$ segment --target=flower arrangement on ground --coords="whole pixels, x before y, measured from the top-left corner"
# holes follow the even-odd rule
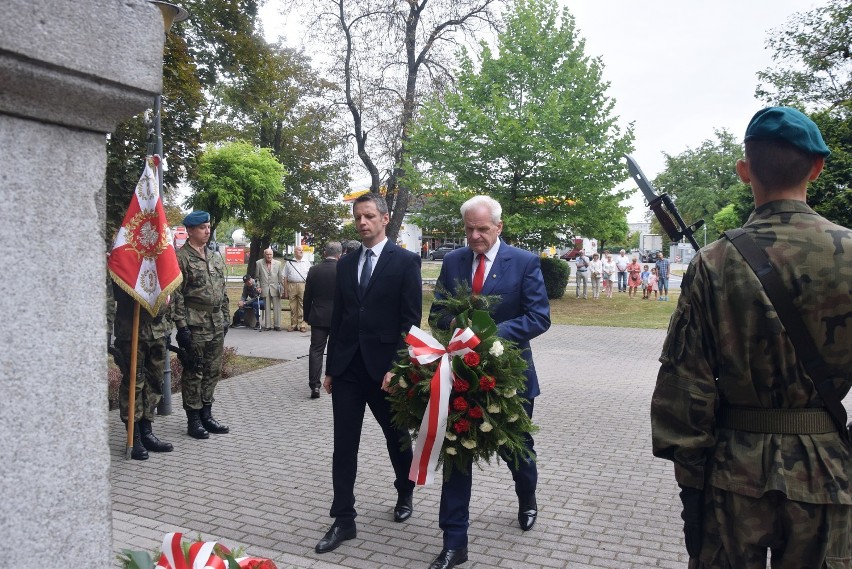
[[[200,538],[192,543],[185,542],[181,533],[172,532],[165,535],[163,540],[161,554],[156,564],[151,554],[145,551],[136,551],[124,550],[118,558],[123,569],[189,569],[199,566],[215,569],[276,569],[274,562],[268,559],[244,556],[241,547],[233,551],[222,545],[215,542],[203,542]]]
[[[459,283],[456,296],[439,289],[438,311],[430,321],[432,337],[416,328],[406,341],[410,344],[406,357],[401,357],[393,369],[389,396],[395,425],[414,431],[415,439],[424,436],[423,429],[427,422],[427,408],[437,403],[434,390],[440,388],[441,360],[433,358],[430,363],[418,363],[416,347],[425,343],[445,348],[430,351],[445,353],[451,375],[441,396],[445,398],[446,422],[439,423],[445,430],[440,441],[435,441],[437,464],[443,464],[445,478],[456,467],[468,473],[472,463],[488,462],[496,454],[505,461],[534,460],[524,443],[526,433],[533,433],[537,430],[523,408],[524,399],[517,393],[524,390],[526,364],[518,347],[513,342],[497,337],[497,326],[488,309],[498,304],[500,296],[471,295],[470,287]],[[436,415],[434,408],[428,415]]]

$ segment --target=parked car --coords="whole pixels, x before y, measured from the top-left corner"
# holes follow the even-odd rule
[[[649,263],[656,262],[657,258],[657,254],[661,251],[659,250],[651,250],[645,252],[642,256],[642,262]]]
[[[445,243],[430,252],[428,256],[429,260],[443,260],[444,256],[451,251],[463,247],[462,245],[458,245],[450,244]]]
[[[561,259],[568,261],[574,260],[584,251],[581,249],[576,249],[569,251],[560,256]]]

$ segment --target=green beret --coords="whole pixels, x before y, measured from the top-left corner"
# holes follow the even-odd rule
[[[196,210],[187,215],[183,220],[183,224],[187,227],[194,227],[210,221],[210,215],[208,212],[201,210]]]
[[[779,140],[784,141],[807,153],[827,157],[830,153],[816,124],[802,112],[790,107],[768,107],[756,113],[747,127],[744,141],[759,140]]]

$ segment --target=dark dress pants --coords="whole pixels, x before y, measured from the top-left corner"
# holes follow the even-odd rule
[[[471,472],[464,473],[454,468],[449,478],[443,483],[439,513],[439,526],[443,532],[443,546],[448,549],[460,549],[468,546],[467,530],[469,525],[469,508],[472,486],[472,470],[476,467],[471,464]],[[507,464],[512,474],[515,484],[515,490],[520,502],[530,500],[535,494],[537,483],[537,469],[535,461],[520,461],[517,469],[512,460],[507,460],[502,457]],[[523,405],[525,410],[532,419],[534,399]],[[528,449],[534,452],[534,441],[531,435],[527,434],[526,441]]]
[[[323,357],[329,334],[330,328],[326,327],[311,326],[311,337],[309,351],[309,386],[312,390],[321,388],[323,368]]]
[[[391,424],[391,408],[386,398],[387,393],[381,390],[381,378],[370,377],[366,369],[359,350],[355,355],[346,371],[332,380],[332,397],[334,424],[333,483],[334,496],[329,516],[336,518],[337,525],[347,526],[352,524],[356,515],[354,489],[357,470],[357,460],[365,409],[367,405],[384,433],[389,455],[395,475],[394,485],[400,495],[408,495],[413,491],[414,482],[408,479],[412,456],[409,432],[403,429],[398,429]]]

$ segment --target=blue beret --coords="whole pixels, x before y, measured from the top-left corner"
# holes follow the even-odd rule
[[[816,124],[800,111],[789,107],[768,107],[756,113],[746,129],[745,142],[753,140],[779,140],[784,141],[807,153],[826,157],[830,155],[830,150],[826,145]]]
[[[192,227],[197,226],[210,221],[210,216],[208,212],[200,210],[196,210],[187,215],[183,220],[183,225],[188,227]]]

